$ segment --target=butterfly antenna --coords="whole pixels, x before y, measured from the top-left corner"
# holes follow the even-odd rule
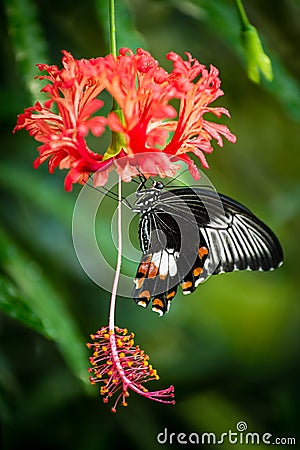
[[[140,183],[137,189],[137,193],[138,192],[144,188],[145,188],[145,185],[147,181],[147,179],[143,173],[141,173],[137,165],[136,167],[138,174],[138,176],[140,180]]]
[[[182,181],[183,184],[178,186],[175,185],[169,186],[168,185],[173,182],[177,179],[182,175],[184,175],[184,173],[189,172],[189,169],[185,169],[184,171],[179,174],[174,178],[169,181],[168,183],[164,184],[164,188],[171,187],[169,188],[173,188],[185,186],[184,182]],[[189,184],[189,187],[194,188],[192,187],[204,188],[209,190],[216,191],[216,190],[213,186],[204,184],[199,184],[193,185]]]
[[[130,180],[137,184],[140,184],[140,182],[133,178]]]
[[[185,173],[190,171],[188,170],[190,169],[185,169],[183,172],[179,173],[176,177],[171,179],[168,183],[164,184],[164,187],[167,187],[168,185],[176,180]]]
[[[107,196],[108,198],[113,199],[113,200],[118,202],[119,201],[118,196],[119,195],[111,191],[103,186],[101,188],[93,186],[93,185],[87,182],[84,184],[90,187],[90,188],[95,190]],[[122,198],[121,203],[123,204],[130,209],[132,209],[132,207],[126,198]],[[90,174],[88,178],[92,180],[92,176]]]

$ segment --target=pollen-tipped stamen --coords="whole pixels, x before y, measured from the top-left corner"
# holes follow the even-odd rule
[[[157,372],[149,362],[149,357],[138,345],[134,346],[134,333],[128,333],[128,330],[115,327],[114,332],[107,327],[103,327],[96,333],[90,336],[93,342],[86,345],[93,350],[93,355],[89,358],[92,366],[88,371],[92,374],[90,380],[91,384],[102,383],[100,393],[103,397],[103,402],[108,403],[109,399],[118,393],[112,411],[115,412],[120,401],[123,406],[127,406],[126,400],[129,395],[129,389],[145,397],[155,401],[163,403],[174,404],[174,387],[172,386],[164,390],[150,391],[144,387],[144,383],[159,379]]]

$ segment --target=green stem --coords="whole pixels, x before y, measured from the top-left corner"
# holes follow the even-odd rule
[[[236,4],[239,14],[243,30],[247,30],[249,27],[251,25],[247,16],[247,14],[243,5],[242,0],[235,0],[236,2]]]
[[[110,51],[115,57],[117,56],[116,37],[115,15],[115,0],[109,0],[109,10],[110,30]]]
[[[111,54],[115,57],[117,56],[116,33],[115,16],[115,0],[109,0],[109,12],[110,32],[110,50]],[[112,111],[118,109],[118,105],[114,98],[113,100]]]

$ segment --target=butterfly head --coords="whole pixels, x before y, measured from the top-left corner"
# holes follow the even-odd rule
[[[152,189],[161,190],[164,188],[164,184],[160,181],[154,181],[152,187]]]

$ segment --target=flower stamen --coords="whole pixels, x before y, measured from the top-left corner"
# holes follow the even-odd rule
[[[99,382],[103,384],[100,389],[100,393],[103,397],[104,403],[108,403],[109,399],[120,391],[111,410],[115,413],[120,402],[122,406],[127,406],[126,398],[129,396],[128,388],[145,397],[155,401],[163,403],[174,404],[174,387],[172,386],[164,390],[150,391],[143,386],[144,383],[159,379],[157,372],[149,362],[149,357],[138,345],[134,345],[134,334],[127,331],[129,330],[116,327],[111,331],[108,327],[104,327],[91,336],[93,342],[86,345],[93,350],[93,355],[90,359],[92,367],[88,369],[90,374],[90,381],[93,385]]]

